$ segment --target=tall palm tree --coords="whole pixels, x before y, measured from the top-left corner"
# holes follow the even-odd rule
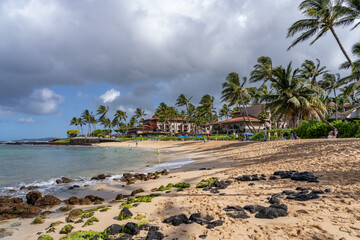
[[[315,59],[317,60],[317,64],[315,66],[315,63],[311,60],[305,60],[303,64],[301,66],[301,77],[308,79],[313,85],[317,85],[317,77],[328,72],[326,69],[326,66],[320,66],[320,61],[319,59]]]
[[[247,90],[251,98],[251,104],[253,105],[257,105],[263,102],[264,100],[264,96],[268,94],[268,89],[267,85],[264,85],[264,84],[258,88],[256,87],[248,87]]]
[[[83,130],[82,126],[86,124],[82,118],[80,117],[78,119],[77,117],[78,126],[79,124],[81,131],[82,136],[83,134]]]
[[[135,116],[137,120],[140,119],[140,122],[142,118],[147,115],[144,110],[140,109],[142,108],[137,108],[135,111]],[[144,124],[142,124],[143,126],[143,134],[145,133]]]
[[[90,136],[91,131],[92,117],[92,113],[89,113],[91,112],[87,109],[85,110],[84,111],[81,116],[84,120],[85,123],[88,124],[88,133]]]
[[[274,78],[272,81],[271,86],[275,91],[274,93],[267,96],[268,104],[267,102],[266,107],[272,110],[273,115],[284,116],[285,119],[291,119],[291,128],[296,128],[299,115],[306,119],[312,116],[318,117],[334,130],[334,127],[325,119],[324,114],[326,111],[326,107],[317,96],[319,87],[317,88],[311,84],[306,84],[305,79],[298,77],[299,68],[293,71],[290,63],[287,68],[277,67],[274,71]]]
[[[342,80],[341,79],[340,74],[331,74],[328,73],[324,74],[322,79],[319,83],[320,87],[324,89],[327,93],[327,97],[326,95],[327,98],[332,91],[334,93],[335,105],[335,117],[337,121],[337,112],[336,114],[337,108],[337,103],[336,98],[337,100],[337,94],[336,90],[338,89],[344,84]]]
[[[338,36],[335,31],[334,26],[345,26],[346,22],[340,20],[344,15],[343,11],[339,10],[341,6],[343,1],[335,0],[305,0],[299,5],[299,9],[303,11],[302,13],[309,18],[299,20],[292,25],[288,30],[287,38],[292,37],[296,34],[300,32],[302,34],[297,38],[295,39],[288,49],[289,50],[293,47],[299,43],[308,39],[316,35],[315,39],[309,44],[311,45],[323,36],[330,30],[332,34],[336,40],[340,48],[347,60],[350,65],[352,65],[352,61],[345,50]]]
[[[273,68],[272,59],[269,57],[262,56],[257,59],[258,64],[255,65],[253,70],[250,75],[250,82],[256,82],[263,81],[263,85],[272,79],[272,74]]]
[[[247,121],[246,121],[244,116],[242,116],[250,131],[256,132],[256,130],[248,114],[247,109],[245,105],[249,103],[251,99],[251,97],[248,92],[246,88],[244,87],[247,81],[247,77],[244,77],[242,82],[241,82],[237,73],[233,72],[227,76],[227,77],[225,82],[223,83],[222,88],[223,88],[222,95],[222,102],[226,100],[229,104],[229,106],[238,106],[239,108],[243,107],[244,110],[247,117]],[[249,125],[250,122],[250,127]]]
[[[202,98],[199,103],[200,104],[199,109],[200,116],[201,115],[210,119],[211,129],[213,128],[214,113],[216,113],[215,111],[214,102],[215,98],[214,97],[209,95],[210,94],[204,94]]]
[[[177,99],[176,106],[180,106],[179,107],[185,106],[186,108],[186,112],[188,112],[188,106],[190,102],[191,98],[192,100],[192,95],[190,98],[186,98],[186,96],[184,94],[180,94],[178,98]]]
[[[105,117],[106,119],[106,114],[108,113],[109,109],[109,107],[108,106],[100,105],[97,111],[97,114],[95,115],[100,115],[100,117]]]
[[[171,111],[173,110],[169,107],[163,102],[161,102],[159,106],[155,111],[155,115],[160,118],[160,122],[164,123],[163,124],[163,129],[166,133],[166,124],[167,126],[168,124],[170,133],[171,133],[171,127],[169,125],[169,120],[171,119],[172,115]]]
[[[119,122],[122,122],[123,120],[126,121],[127,117],[127,116],[126,112],[125,112],[121,110],[117,110],[115,113],[115,118],[117,118]]]
[[[220,118],[225,117],[227,120],[230,116],[231,118],[231,113],[232,111],[227,104],[223,104],[222,108],[220,109],[219,116]]]
[[[356,20],[360,18],[360,0],[345,0],[346,4],[347,5],[342,5],[337,8],[339,8],[338,10],[342,12],[345,17],[344,17],[339,21],[342,22],[343,22],[343,24],[349,25],[353,24]],[[360,22],[358,22],[351,30],[355,29],[356,27],[360,26]]]

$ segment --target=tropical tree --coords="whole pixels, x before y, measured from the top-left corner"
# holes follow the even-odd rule
[[[87,109],[85,110],[84,110],[81,116],[84,120],[84,121],[88,126],[88,133],[90,136],[91,131],[92,117],[92,113]]]
[[[317,60],[317,64],[315,66],[315,63],[311,60],[305,60],[305,61],[301,66],[301,77],[308,79],[313,85],[317,85],[317,77],[328,72],[326,69],[326,66],[320,66],[320,61],[319,59],[315,59]]]
[[[78,118],[75,117],[74,116],[70,122],[70,126],[75,125],[78,129],[79,131],[79,125]]]
[[[256,132],[256,130],[254,126],[249,117],[246,106],[245,105],[250,102],[251,98],[246,88],[244,87],[247,81],[246,77],[243,78],[242,84],[237,73],[233,72],[227,76],[226,81],[222,84],[223,89],[222,94],[222,102],[226,100],[229,104],[229,106],[238,106],[240,109],[242,105],[247,117],[247,121],[246,121],[244,116],[242,116],[250,131]],[[251,128],[249,125],[250,122]]]
[[[177,97],[176,106],[182,107],[183,106],[187,107],[186,108],[186,112],[188,112],[188,106],[190,102],[191,98],[192,100],[192,96],[189,98],[185,98],[187,97],[183,94],[180,94],[178,98]]]
[[[219,116],[220,118],[225,117],[227,120],[230,116],[231,118],[231,113],[232,111],[227,104],[223,104],[222,108],[220,109]]]
[[[127,117],[127,116],[126,112],[125,112],[121,110],[117,110],[115,113],[115,118],[117,118],[119,122],[122,122],[123,120],[126,121]]]
[[[267,85],[263,85],[259,87],[261,88],[253,87],[248,87],[247,90],[251,98],[251,104],[253,105],[257,105],[263,102],[264,100],[264,96],[268,94],[268,89]]]
[[[338,11],[341,11],[343,15],[346,15],[339,21],[342,22],[344,24],[349,25],[353,24],[356,20],[360,18],[360,0],[345,0],[346,4],[347,5],[342,5],[338,7]],[[360,22],[358,22],[351,30],[355,29],[356,27],[360,26]]]
[[[214,116],[215,113],[216,115],[214,104],[215,97],[208,95],[210,94],[204,94],[199,103],[200,105],[198,109],[200,115],[209,119],[211,125],[211,129],[213,128]]]
[[[341,80],[340,74],[331,74],[327,73],[325,74],[324,74],[322,79],[319,83],[319,86],[324,89],[327,94],[326,98],[328,98],[331,92],[332,94],[333,92],[335,99],[334,97],[335,107],[335,117],[337,121],[337,112],[336,114],[337,108],[337,94],[336,90],[338,89],[344,84],[342,78]]]
[[[166,124],[167,126],[168,124],[170,133],[171,133],[171,127],[169,124],[169,120],[173,118],[175,114],[174,113],[174,108],[170,107],[168,107],[163,101],[155,111],[155,115],[159,117],[161,122],[163,123],[163,128],[165,132],[166,130]]]
[[[338,44],[342,52],[346,58],[349,64],[352,65],[352,61],[345,50],[338,36],[335,31],[334,26],[346,26],[347,22],[343,21],[342,17],[345,17],[345,13],[341,10],[342,2],[344,1],[338,0],[305,0],[299,4],[299,8],[306,17],[309,17],[306,19],[302,19],[295,22],[288,30],[287,38],[292,37],[297,33],[301,33],[299,37],[295,39],[288,49],[289,50],[293,47],[299,43],[307,40],[315,35],[315,39],[309,44],[311,45],[324,35],[330,30]]]
[[[347,89],[344,94],[348,96],[353,94],[356,90],[359,90],[360,86],[360,42],[354,45],[352,49],[352,53],[357,57],[357,60],[352,63],[354,64],[350,65],[347,61],[342,64],[341,63],[340,69],[347,69],[351,68],[351,74],[343,79],[346,83],[351,83],[347,88]]]
[[[334,127],[325,119],[324,114],[326,111],[326,107],[317,96],[319,93],[319,88],[311,84],[307,83],[305,79],[299,77],[299,69],[292,70],[291,62],[286,69],[279,67],[276,68],[273,73],[274,77],[271,84],[271,87],[274,91],[274,93],[267,96],[266,98],[268,102],[265,107],[271,110],[273,115],[283,117],[287,120],[291,120],[291,127],[296,129],[297,122],[300,116],[305,119],[309,118],[310,116],[319,118],[334,130]]]
[[[105,117],[106,119],[106,114],[108,113],[109,109],[109,108],[107,105],[106,107],[102,105],[100,105],[97,111],[97,114],[95,115],[100,115],[100,117]]]
[[[272,59],[269,57],[262,56],[257,59],[258,64],[255,65],[253,70],[250,75],[250,82],[256,82],[263,81],[263,86],[267,82],[271,80],[273,75],[272,73],[273,69]]]
[[[140,109],[142,108],[137,108],[135,111],[135,115],[136,119],[141,121],[143,120],[142,118],[147,115],[144,110]],[[144,124],[142,124],[143,126],[143,134],[145,133],[144,126]]]

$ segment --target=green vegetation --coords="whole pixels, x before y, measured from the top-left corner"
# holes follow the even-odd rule
[[[91,218],[87,220],[83,226],[83,227],[93,225],[93,222],[99,222],[99,219],[95,217],[91,217]]]
[[[43,216],[39,216],[35,218],[33,222],[33,224],[43,224],[45,220],[45,217]]]
[[[51,236],[47,235],[42,235],[40,236],[39,236],[37,240],[53,240],[53,238]]]
[[[219,179],[215,177],[211,177],[213,178],[203,179],[196,185],[196,188],[203,188],[207,187],[212,184]]]
[[[45,230],[47,230],[46,233],[55,232],[55,226],[57,226],[63,222],[60,221],[56,221],[58,222],[54,222],[50,224],[50,226]]]
[[[139,193],[143,192],[145,191],[141,188],[139,189],[137,189],[131,192],[131,196],[134,196]]]
[[[282,131],[288,140],[290,135],[291,129],[273,129],[271,130],[267,130],[268,134],[270,131],[271,136],[271,140],[275,140],[274,135],[274,134],[276,131],[278,136],[277,140],[279,140],[281,139],[280,132]],[[259,141],[264,138],[264,132],[256,132],[258,133],[254,133],[254,134],[251,138],[252,140]]]
[[[60,207],[59,210],[65,212],[66,212],[71,210],[75,207],[71,205],[67,205]]]
[[[94,131],[91,133],[91,136],[98,137],[104,137],[105,135],[104,131],[100,129],[98,129]]]
[[[55,139],[50,142],[61,143],[70,143],[70,139]]]
[[[69,138],[74,137],[75,137],[79,134],[79,130],[75,130],[71,129],[67,131],[67,134]]]
[[[139,221],[146,218],[146,216],[145,215],[137,214],[138,215],[134,217],[134,219]]]
[[[72,225],[68,224],[66,225],[60,230],[60,234],[69,234],[72,230],[74,227]]]
[[[91,231],[77,231],[59,239],[60,240],[88,240],[96,236],[99,238],[99,239],[104,237],[102,233],[93,231],[89,230]]]
[[[181,189],[185,188],[189,188],[190,186],[190,184],[189,183],[181,182],[174,185],[176,186],[174,187],[179,188],[183,188]]]

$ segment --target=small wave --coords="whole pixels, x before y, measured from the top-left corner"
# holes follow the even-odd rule
[[[183,159],[179,159],[172,161],[161,163],[156,164],[153,166],[149,167],[144,170],[147,172],[151,172],[165,170],[163,169],[170,170],[180,168],[193,162],[195,161],[190,158],[181,158]]]

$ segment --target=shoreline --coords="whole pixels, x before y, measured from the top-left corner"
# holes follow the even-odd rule
[[[360,219],[360,182],[358,177],[360,172],[360,141],[356,139],[336,139],[332,140],[317,139],[311,140],[275,141],[262,143],[254,142],[221,142],[211,141],[207,143],[197,142],[139,142],[138,148],[160,149],[161,153],[169,151],[180,153],[192,158],[195,162],[174,171],[155,180],[138,181],[134,184],[126,186],[122,182],[100,185],[91,190],[98,196],[106,195],[113,200],[118,193],[126,195],[141,187],[145,192],[138,195],[150,195],[153,189],[172,183],[185,182],[191,186],[179,192],[174,189],[169,193],[155,191],[162,195],[147,203],[142,203],[137,207],[129,209],[134,215],[141,214],[152,225],[159,226],[159,231],[166,235],[166,239],[200,239],[199,235],[206,235],[206,239],[310,239],[315,237],[319,239],[356,239],[360,237],[360,229],[356,224]],[[33,219],[14,220],[1,224],[0,228],[19,222],[22,226],[12,227],[13,235],[3,239],[37,239],[37,232],[45,233],[45,228],[55,221],[62,221],[54,233],[48,234],[56,239],[65,236],[58,231],[66,224],[64,213],[56,211],[46,218],[44,224],[32,225]],[[244,219],[231,217],[224,209],[228,206],[242,206],[256,204],[266,207],[270,205],[269,200],[274,195],[281,203],[286,205],[288,210],[287,216],[273,219],[262,219],[246,211],[249,218]],[[101,221],[85,228],[81,225],[70,223],[76,228],[72,231],[85,230],[102,231],[112,224],[124,224],[128,222],[139,222],[134,219],[120,221],[116,219],[120,211],[121,202],[115,203],[104,202],[105,206],[112,205],[106,213],[96,212],[95,216]],[[184,214],[188,217],[197,212],[209,214],[216,220],[221,220],[223,225],[210,229],[195,223],[173,226],[163,223],[164,219],[174,215]],[[278,170],[296,170],[300,172],[309,171],[319,177],[319,182],[301,182],[277,177],[275,181],[269,179]],[[202,179],[216,177],[224,181],[231,181],[230,185],[223,189],[204,191],[195,187]],[[324,192],[319,194],[319,198],[299,201],[287,197],[281,192],[289,191],[297,192],[299,187]],[[263,174],[267,180],[253,181],[239,181],[240,177],[246,175]],[[78,206],[74,208],[86,209],[98,206]],[[145,237],[147,232],[142,231],[136,236]],[[59,206],[51,209],[56,210]]]

